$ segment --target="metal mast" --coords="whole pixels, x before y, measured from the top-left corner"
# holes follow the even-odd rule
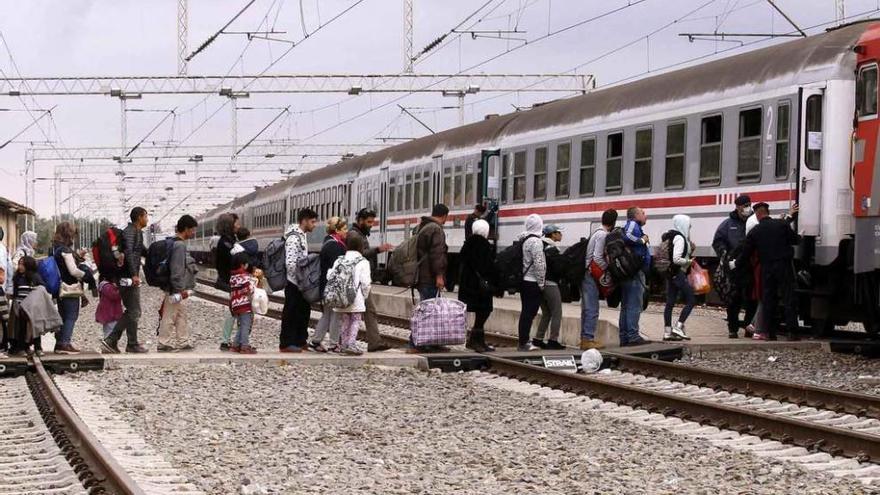
[[[188,55],[188,0],[178,0],[177,38],[178,58],[178,75],[182,76],[187,74],[187,62],[186,58]]]
[[[413,0],[404,0],[404,73],[413,73]]]
[[[835,16],[837,25],[842,25],[845,21],[846,17],[845,8],[845,0],[835,0]]]

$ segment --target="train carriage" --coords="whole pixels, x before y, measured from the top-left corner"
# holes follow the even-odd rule
[[[323,218],[368,207],[378,211],[379,224],[370,241],[397,244],[403,241],[434,202],[449,205],[453,219],[447,231],[453,266],[464,236],[460,224],[476,202],[493,201],[499,206],[497,234],[500,246],[512,243],[528,213],[539,213],[547,221],[565,226],[566,242],[574,242],[597,227],[602,210],[639,205],[648,211],[646,231],[655,242],[670,228],[672,215],[685,212],[694,219],[693,233],[699,257],[712,257],[711,242],[716,226],[731,212],[736,195],[746,193],[781,213],[797,202],[801,211],[795,227],[803,239],[797,250],[802,319],[822,327],[854,321],[869,322],[869,330],[876,331],[880,301],[880,197],[880,168],[878,110],[878,60],[880,56],[880,22],[860,22],[817,35],[553,102],[527,111],[493,117],[348,160],[253,193],[246,204],[228,205],[217,210],[279,208],[286,197],[285,214],[256,229],[259,215],[248,222],[264,243],[280,234],[299,208],[310,206]],[[322,232],[310,237],[310,245],[317,250]]]

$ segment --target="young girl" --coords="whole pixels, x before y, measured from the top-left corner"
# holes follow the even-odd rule
[[[103,325],[103,338],[106,339],[114,330],[118,320],[122,317],[123,311],[123,307],[118,286],[113,282],[106,280],[102,280],[98,286],[100,297],[99,301],[95,314],[95,320]]]
[[[14,336],[13,349],[14,354],[23,354],[32,343],[36,356],[43,356],[40,338],[29,335],[28,328],[29,323],[26,314],[18,309],[18,305],[37,287],[46,285],[39,274],[36,260],[30,256],[22,256],[19,261],[16,273],[13,279],[14,290],[13,295]]]
[[[363,248],[363,238],[359,235],[353,235],[349,233],[346,238],[346,244],[347,250],[344,256],[338,259],[327,275],[328,280],[336,276],[336,272],[343,263],[354,263],[352,282],[356,290],[356,297],[349,307],[333,309],[341,314],[340,352],[351,355],[359,355],[363,353],[356,347],[356,339],[360,323],[366,310],[365,302],[371,287],[371,273],[369,261],[361,255]]]

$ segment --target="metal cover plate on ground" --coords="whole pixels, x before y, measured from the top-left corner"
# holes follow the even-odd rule
[[[0,359],[0,378],[20,376],[25,374],[28,370],[29,364],[26,358],[22,357],[12,357]]]

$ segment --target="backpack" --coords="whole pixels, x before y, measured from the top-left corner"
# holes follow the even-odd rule
[[[114,278],[120,271],[115,253],[123,252],[122,240],[124,235],[120,229],[114,227],[110,227],[105,231],[92,243],[92,253],[93,261],[104,278]]]
[[[387,265],[387,270],[391,274],[393,285],[404,287],[414,287],[417,283],[420,261],[418,258],[418,241],[420,228],[409,237],[409,238],[396,248],[392,252]]]
[[[568,265],[565,277],[573,288],[579,288],[585,277],[587,272],[586,261],[589,238],[581,238],[577,243],[569,247],[563,251],[562,256],[566,258]]]
[[[655,249],[652,259],[655,270],[662,276],[672,276],[674,238],[678,235],[682,235],[679,231],[671,230],[661,236],[662,243]]]
[[[536,234],[532,234],[517,240],[498,254],[495,261],[495,265],[498,275],[498,288],[507,291],[511,294],[516,293],[519,289],[523,280],[525,270],[523,268],[523,254],[524,244],[527,239],[538,237]]]
[[[607,234],[605,245],[605,251],[608,262],[608,266],[607,270],[616,283],[620,283],[628,280],[634,277],[641,269],[643,264],[642,261],[625,242],[624,232],[622,228],[617,227]]]
[[[59,267],[55,256],[57,249],[49,256],[41,260],[38,265],[38,272],[42,278],[48,293],[54,297],[58,297],[60,291],[61,281],[61,276]]]
[[[321,298],[320,285],[321,272],[320,263],[320,255],[317,253],[311,253],[297,261],[296,269],[295,281],[298,288],[307,302],[312,303],[318,302]]]
[[[343,257],[337,262],[333,269],[329,272],[323,300],[325,308],[347,308],[353,304],[357,296],[358,287],[354,284],[354,275],[357,264],[365,258],[361,256],[356,258],[347,260]]]
[[[170,270],[168,264],[173,245],[175,241],[175,237],[168,237],[162,241],[152,242],[148,248],[144,268],[144,272],[146,281],[149,286],[158,287],[167,290],[170,286]]]
[[[728,252],[724,252],[720,258],[719,263],[713,274],[712,281],[712,285],[721,300],[726,304],[731,304],[734,300],[737,293],[735,280],[735,273],[729,269],[728,264],[732,257]],[[751,268],[748,266],[741,268],[748,271]],[[739,266],[736,270],[740,270]]]
[[[263,261],[263,267],[264,275],[269,286],[272,291],[278,291],[284,289],[287,283],[286,250],[286,237],[282,236],[283,237],[272,240],[267,246],[264,252]]]

